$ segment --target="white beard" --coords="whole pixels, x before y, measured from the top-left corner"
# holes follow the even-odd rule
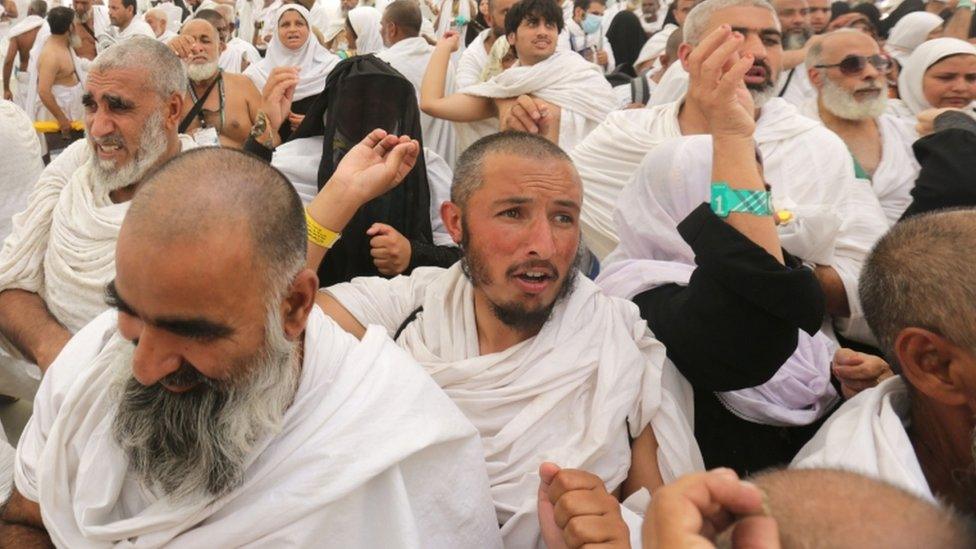
[[[761,109],[768,101],[776,96],[776,90],[775,86],[769,86],[760,91],[761,90],[749,90],[753,100],[754,106],[757,109]]]
[[[849,91],[839,86],[828,78],[824,82],[820,97],[824,108],[835,116],[847,120],[858,120],[875,119],[885,112],[888,100],[887,93],[887,84],[883,78],[876,79],[876,84],[880,89],[879,95],[873,99],[861,100],[856,99]]]
[[[80,37],[72,32],[69,39],[69,45],[72,49],[76,49],[82,45],[82,41]]]
[[[138,147],[133,151],[133,144],[124,142],[121,136],[117,134],[110,135],[96,140],[102,143],[119,143],[133,154],[128,163],[122,166],[117,166],[115,161],[98,159],[96,155],[92,171],[95,188],[110,192],[134,184],[154,166],[166,151],[168,141],[163,121],[163,113],[155,110],[147,119],[139,139]],[[96,141],[90,135],[89,141]]]
[[[196,82],[207,80],[214,76],[218,69],[218,61],[212,61],[212,62],[197,64],[186,64],[187,75],[190,80]]]

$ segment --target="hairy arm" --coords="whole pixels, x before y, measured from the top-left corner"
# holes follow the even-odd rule
[[[621,493],[619,499],[622,501],[642,488],[646,488],[653,493],[656,489],[664,484],[660,471],[657,457],[658,443],[652,428],[649,424],[637,438],[631,442],[631,464],[627,477],[621,486]]]
[[[71,337],[71,333],[55,319],[40,296],[35,293],[17,289],[10,289],[0,292],[0,332],[27,358],[38,365],[43,373],[54,360]]]
[[[957,8],[946,24],[942,36],[945,37],[951,37],[965,40],[969,40],[969,32],[973,15],[973,10],[968,8]]]
[[[29,549],[54,547],[44,527],[41,517],[39,505],[25,498],[14,488],[9,499],[0,509],[0,547],[4,547]]]

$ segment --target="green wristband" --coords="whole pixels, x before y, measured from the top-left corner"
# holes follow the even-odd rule
[[[712,182],[711,189],[711,198],[710,205],[712,210],[717,216],[725,218],[731,213],[746,213],[758,216],[768,216],[773,214],[770,192],[765,191],[732,189],[726,181]]]

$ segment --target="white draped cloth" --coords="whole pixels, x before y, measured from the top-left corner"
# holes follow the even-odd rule
[[[339,63],[340,59],[319,43],[311,31],[305,43],[296,50],[292,50],[283,44],[276,31],[272,33],[271,41],[264,58],[253,63],[243,73],[250,79],[258,90],[263,90],[272,70],[276,67],[287,66],[301,66],[298,85],[295,90],[293,99],[297,101],[321,93],[324,89],[326,79],[333,68]],[[296,11],[308,22],[310,13],[299,4],[289,4],[281,7],[273,21],[279,21],[288,10]]]
[[[841,468],[885,481],[933,502],[937,501],[927,482],[907,432],[911,415],[911,399],[905,382],[899,375],[883,381],[876,387],[862,391],[841,406],[822,426],[818,432],[800,451],[791,464],[791,468]]]
[[[800,64],[792,69],[784,70],[781,73],[777,85],[777,96],[782,98],[795,106],[800,107],[808,101],[816,98],[818,94],[817,90],[813,85],[809,78],[806,65]]]
[[[464,88],[482,82],[481,76],[489,61],[488,53],[484,46],[486,38],[490,36],[491,28],[484,30],[472,41],[459,58],[457,65],[456,78],[458,88]]]
[[[689,74],[684,69],[680,61],[675,60],[669,66],[662,76],[654,90],[648,103],[647,108],[679,101],[683,98],[687,91],[690,79]]]
[[[128,342],[117,333],[115,311],[106,311],[75,336],[45,376],[17,451],[15,477],[17,489],[28,499],[39,503],[45,527],[55,545],[67,547],[227,547],[298,547],[329,543],[344,547],[501,547],[476,430],[410,358],[379,329],[371,328],[360,342],[346,333],[315,306],[306,325],[302,368],[298,388],[279,431],[265,436],[248,459],[242,485],[216,500],[174,502],[141,487],[111,432],[117,406],[112,387],[119,374],[111,363]]]
[[[861,266],[874,244],[888,228],[885,216],[869,185],[855,182],[852,157],[841,139],[821,125],[799,114],[796,108],[779,98],[773,98],[764,105],[757,123],[755,139],[762,154],[765,177],[779,206],[803,215],[810,222],[796,225],[798,232],[789,235],[781,234],[784,248],[804,260],[833,267],[843,281],[852,317],[838,320],[838,326],[845,336],[868,342],[873,340],[864,318],[857,291]],[[629,184],[645,154],[665,140],[682,136],[678,119],[680,102],[649,108],[615,112],[570,154],[583,180],[584,198],[581,222],[587,245],[601,258],[619,242],[613,220],[613,210],[624,186]],[[640,217],[627,217],[633,223],[639,223]]]
[[[13,92],[13,101],[22,108],[26,107],[27,80],[28,72],[20,72],[19,54],[16,54],[14,69],[11,74],[11,88]],[[36,15],[29,15],[12,26],[11,26],[7,35],[3,40],[4,44],[0,45],[3,50],[9,45],[8,41],[13,39],[23,34],[39,28],[45,25],[45,19]]]
[[[891,29],[885,44],[885,51],[897,60],[900,65],[904,65],[908,58],[917,47],[928,39],[928,34],[946,22],[939,15],[923,11],[919,11],[904,15]]]
[[[679,29],[676,25],[669,23],[653,35],[645,42],[640,51],[633,65],[636,67],[650,60],[656,60],[665,52],[667,43],[672,33]]]
[[[401,40],[376,55],[388,63],[410,81],[414,87],[419,101],[420,86],[434,48],[423,37],[415,37]],[[433,117],[421,111],[421,129],[424,144],[432,149],[452,167],[456,159],[456,138],[453,125],[448,121]],[[455,87],[453,67],[449,67],[445,87],[444,94],[449,95],[454,92]]]
[[[625,479],[630,465],[629,435],[635,437],[650,424],[659,443],[657,459],[665,483],[704,466],[692,432],[690,411],[682,408],[690,402],[690,386],[666,360],[664,347],[654,339],[633,303],[603,295],[594,283],[580,276],[569,296],[558,304],[538,335],[500,352],[481,355],[474,310],[474,289],[457,264],[449,269],[417,268],[410,277],[360,278],[327,289],[362,325],[378,324],[393,335],[412,312],[424,307],[415,320],[405,327],[398,341],[426,370],[477,427],[481,435],[498,518],[507,547],[542,547],[537,517],[538,465],[545,460],[596,473],[612,491]]]
[[[137,36],[144,36],[155,39],[155,34],[149,24],[144,21],[140,15],[136,15],[123,30],[113,25],[105,29],[104,33],[98,34],[96,30],[97,47],[98,52],[102,52],[109,47],[124,40]]]
[[[912,202],[911,193],[920,170],[920,166],[914,156],[912,145],[918,138],[917,132],[910,122],[894,115],[885,113],[876,119],[882,142],[882,151],[881,160],[870,179],[872,188],[884,212],[889,225],[894,225]],[[803,114],[815,120],[820,120],[817,101],[808,101],[801,110]]]
[[[347,16],[348,22],[357,36],[355,45],[356,53],[360,55],[376,53],[384,49],[384,45],[380,32],[380,22],[382,15],[377,9],[369,6],[361,6],[349,11]]]
[[[45,20],[38,32],[30,52],[23,108],[33,120],[54,120],[53,116],[44,105],[39,96],[39,63],[42,51],[51,35],[49,26]],[[53,85],[51,90],[57,104],[69,119],[78,120],[83,118],[84,112],[81,100],[84,92],[83,87],[83,82],[86,76],[80,59],[75,55],[74,51],[69,48],[69,54],[74,65],[75,73],[79,81],[76,85],[72,86]]]
[[[250,64],[258,63],[262,59],[257,49],[251,44],[236,36],[227,42],[225,50],[221,54],[218,60],[218,67],[228,73],[243,73],[244,59]]]
[[[585,60],[575,52],[557,51],[545,60],[530,66],[524,66],[517,64],[488,81],[460,89],[458,93],[490,98],[512,98],[529,94],[560,107],[561,111],[559,134],[559,146],[569,152],[616,108],[617,100],[612,89],[598,66]]]
[[[940,38],[927,41],[917,47],[903,65],[899,77],[898,85],[900,98],[915,116],[922,111],[933,107],[925,97],[923,90],[923,80],[925,72],[935,64],[947,57],[955,55],[976,55],[976,47],[969,43],[955,38]]]
[[[606,293],[626,299],[659,286],[672,283],[687,285],[695,266],[694,252],[677,231],[677,225],[701,204],[709,201],[712,161],[711,135],[696,135],[668,140],[657,147],[644,158],[633,181],[620,195],[614,215],[621,239],[621,245],[608,257],[597,281]],[[820,332],[812,336],[799,329],[797,348],[771,379],[760,386],[729,392],[719,392],[715,395],[739,416],[755,423],[782,426],[809,425],[821,417],[840,400],[832,385],[830,368],[836,345]]]

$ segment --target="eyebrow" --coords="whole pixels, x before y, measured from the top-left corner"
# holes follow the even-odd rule
[[[774,35],[778,37],[781,36],[781,32],[773,28],[765,28],[759,29],[743,27],[732,27],[731,31],[732,30],[745,35],[749,33],[754,32],[762,36]]]
[[[121,297],[113,280],[106,286],[106,303],[110,306],[125,314],[139,318],[144,322],[179,336],[207,340],[227,338],[235,333],[234,329],[230,326],[201,317],[161,317],[153,319],[140,315]]]
[[[495,206],[515,205],[522,205],[530,203],[534,200],[527,197],[511,197],[497,200],[494,203]],[[581,209],[579,204],[571,200],[565,199],[557,199],[553,202],[559,206],[570,208],[577,211]]]

